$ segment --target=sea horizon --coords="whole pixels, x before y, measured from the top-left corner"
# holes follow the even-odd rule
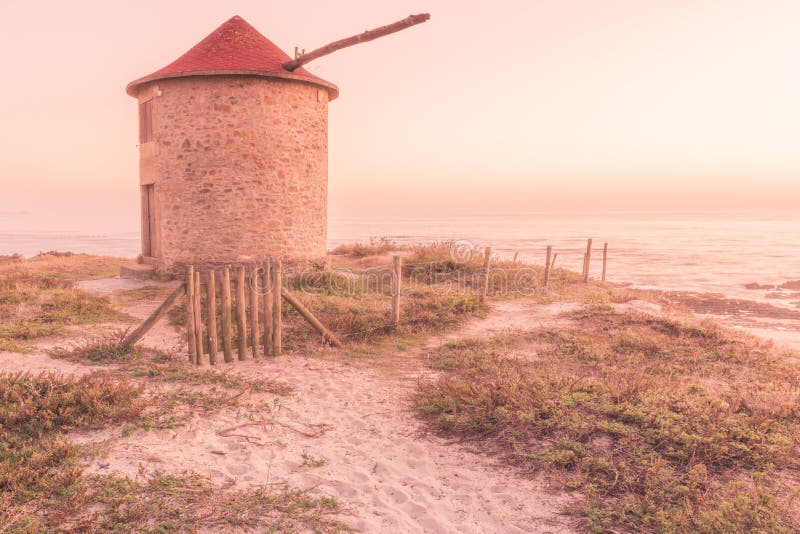
[[[799,257],[800,211],[687,211],[600,211],[594,212],[540,211],[524,213],[472,215],[460,214],[432,217],[413,217],[353,215],[329,217],[328,250],[345,243],[366,242],[373,238],[386,238],[403,245],[441,241],[455,241],[474,247],[490,246],[497,257],[543,264],[545,247],[550,244],[558,254],[558,266],[580,271],[587,238],[593,238],[593,274],[599,275],[599,259],[604,243],[609,243],[609,280],[642,288],[717,293],[730,297],[764,300],[765,294],[747,290],[744,284],[755,283],[777,286],[788,281],[800,279]],[[21,254],[28,257],[51,250],[135,258],[140,250],[140,237],[138,229],[97,231],[96,226],[72,224],[65,227],[25,224],[36,215],[0,210],[0,255]],[[775,298],[767,300],[777,306],[795,307],[797,298]]]

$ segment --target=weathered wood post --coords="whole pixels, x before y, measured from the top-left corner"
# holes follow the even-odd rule
[[[551,272],[552,273],[555,267],[556,260],[558,255],[558,253],[554,253],[552,261],[550,270]]]
[[[546,249],[546,258],[544,274],[543,287],[546,291],[549,286],[549,282],[551,266],[552,246],[548,245]]]
[[[606,281],[607,266],[608,248],[608,243],[606,242],[604,243],[603,254],[602,277],[602,281]]]
[[[282,352],[282,270],[282,264],[280,259],[275,259],[273,266],[273,283],[272,287],[273,297],[273,356],[279,356]]]
[[[228,266],[224,267],[221,284],[222,296],[222,319],[223,323],[222,327],[223,345],[224,360],[227,364],[233,361],[233,353],[232,342],[233,338],[232,327],[232,302],[231,291],[230,270]]]
[[[132,349],[135,344],[139,341],[172,306],[178,298],[184,294],[186,289],[186,284],[183,283],[175,289],[140,326],[130,333],[120,342],[119,347],[124,350]]]
[[[328,329],[297,299],[284,288],[280,289],[282,297],[300,314],[315,330],[322,335],[324,340],[336,347],[341,347],[342,345],[338,338]]]
[[[583,282],[586,283],[588,282],[590,269],[591,256],[592,246],[592,240],[590,237],[587,242],[587,247],[585,255],[583,278]]]
[[[394,327],[398,327],[400,323],[400,298],[402,275],[402,261],[400,255],[395,255],[393,258],[393,270],[391,294],[392,296],[392,323]]]
[[[263,295],[263,320],[264,324],[263,345],[264,355],[268,356],[272,354],[273,310],[273,297],[271,293],[272,282],[271,277],[271,264],[269,259],[264,263],[262,275]]]
[[[238,360],[245,360],[247,356],[246,353],[247,333],[246,318],[246,292],[245,288],[246,280],[244,266],[240,266],[238,271],[237,280],[237,324]]]
[[[482,281],[480,297],[481,302],[483,302],[488,294],[489,284],[489,276],[491,253],[491,247],[486,247],[484,254],[484,259],[482,275]]]
[[[209,363],[216,366],[217,360],[218,344],[217,329],[216,306],[216,278],[214,269],[210,269],[208,275],[207,300],[207,314],[208,328],[209,350]]]
[[[187,296],[185,309],[186,314],[188,345],[188,356],[190,364],[194,362],[194,355],[196,348],[196,343],[195,338],[196,330],[194,322],[194,267],[190,265],[187,270],[186,289]]]
[[[201,277],[199,271],[195,271],[194,275],[195,279],[195,285],[194,292],[195,298],[194,302],[195,326],[196,329],[195,334],[196,345],[195,360],[195,364],[202,365],[202,357],[204,350],[204,344],[202,318],[201,305]]]
[[[258,291],[259,277],[256,269],[254,268],[251,274],[250,281],[250,322],[251,344],[251,354],[254,359],[258,358],[259,354],[260,335],[259,330],[259,302]]]

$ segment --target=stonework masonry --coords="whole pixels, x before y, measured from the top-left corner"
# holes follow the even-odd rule
[[[327,120],[328,92],[318,86],[300,81],[252,76],[217,75],[178,77],[154,81],[142,86],[136,94],[140,103],[152,100],[153,140],[140,146],[140,181],[143,186],[153,183],[154,195],[153,261],[160,269],[188,264],[229,263],[250,263],[274,256],[292,260],[318,260],[326,255],[327,191]]]

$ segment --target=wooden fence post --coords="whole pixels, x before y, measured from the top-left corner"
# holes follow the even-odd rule
[[[549,286],[549,282],[551,266],[552,246],[548,245],[546,249],[546,258],[544,274],[543,286],[546,291]]]
[[[257,359],[259,355],[260,334],[259,331],[259,310],[258,287],[259,278],[257,270],[254,268],[251,273],[250,282],[250,318],[251,340],[251,354],[253,359]]]
[[[195,271],[194,275],[195,277],[194,301],[195,327],[196,330],[195,335],[196,344],[195,361],[195,365],[202,365],[202,358],[204,350],[203,325],[202,323],[201,300],[201,277],[199,271]]]
[[[194,355],[196,348],[195,334],[196,330],[194,322],[194,267],[190,265],[187,270],[186,293],[187,297],[185,307],[187,324],[188,348],[188,355],[190,363],[194,363]]]
[[[485,247],[484,258],[482,277],[483,278],[482,283],[480,298],[481,302],[483,302],[488,294],[489,282],[489,275],[491,252],[491,247]]]
[[[209,270],[208,276],[207,299],[207,316],[208,328],[209,350],[209,363],[216,366],[217,360],[218,344],[217,329],[216,306],[216,280],[215,271],[213,268]]]
[[[246,295],[245,284],[246,282],[244,266],[240,266],[238,271],[237,280],[237,322],[238,360],[246,360],[247,327],[246,324]]]
[[[223,270],[223,275],[221,283],[222,297],[222,319],[223,323],[222,328],[224,361],[228,363],[233,361],[233,356],[232,341],[233,337],[232,332],[232,302],[231,293],[230,270],[226,265]]]
[[[607,266],[608,248],[608,244],[606,241],[604,244],[603,253],[602,276],[602,281],[606,281]]]
[[[264,357],[268,356],[272,354],[272,338],[273,316],[273,298],[270,292],[272,283],[271,276],[271,266],[269,258],[264,264],[262,275],[263,295],[263,320],[264,324],[263,343]]]
[[[558,257],[558,253],[554,253],[552,261],[550,268],[551,274],[553,270],[554,270],[557,257]]]
[[[336,347],[341,347],[342,345],[336,336],[328,329],[297,299],[284,288],[279,289],[283,297],[290,305],[294,307],[297,312],[316,330],[322,335],[324,340],[326,340]]]
[[[119,347],[124,350],[130,350],[139,341],[172,306],[178,298],[184,294],[186,289],[186,284],[181,283],[156,309],[142,324],[129,334],[120,342]]]
[[[272,287],[273,295],[273,356],[279,356],[282,352],[282,301],[281,297],[282,289],[282,264],[280,259],[275,259],[273,266],[273,283]]]
[[[393,260],[392,295],[392,322],[394,327],[398,327],[400,323],[400,298],[402,275],[402,261],[400,255],[394,255]]]
[[[587,247],[585,257],[585,265],[583,275],[583,282],[587,284],[589,277],[590,267],[592,247],[592,240],[590,237],[587,242]]]

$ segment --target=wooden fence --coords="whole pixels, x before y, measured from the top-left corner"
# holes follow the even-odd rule
[[[225,267],[200,271],[189,265],[185,282],[175,289],[157,309],[137,328],[123,339],[121,346],[129,348],[139,341],[182,295],[186,294],[186,320],[188,356],[190,362],[200,365],[206,360],[212,365],[217,365],[221,351],[224,362],[282,354],[282,302],[286,300],[331,346],[342,347],[341,341],[322,322],[283,286],[283,272],[281,260],[271,259],[263,264],[249,266]],[[397,328],[401,324],[402,256],[394,255],[391,266],[391,326]],[[482,303],[489,294],[492,250],[486,246],[483,255],[483,263],[478,290]],[[545,266],[541,288],[547,292],[558,255],[549,244],[546,248]],[[588,239],[583,261],[582,280],[588,282],[591,262],[592,239]],[[608,252],[608,242],[603,246],[602,281],[606,280]]]
[[[337,337],[331,332],[284,287],[281,260],[271,260],[262,264],[249,267],[242,266],[200,271],[189,265],[185,284],[187,297],[186,313],[188,353],[190,362],[200,365],[204,363],[206,354],[211,365],[218,364],[220,351],[225,362],[282,354],[282,303],[285,299],[314,328],[333,346],[342,346]]]

